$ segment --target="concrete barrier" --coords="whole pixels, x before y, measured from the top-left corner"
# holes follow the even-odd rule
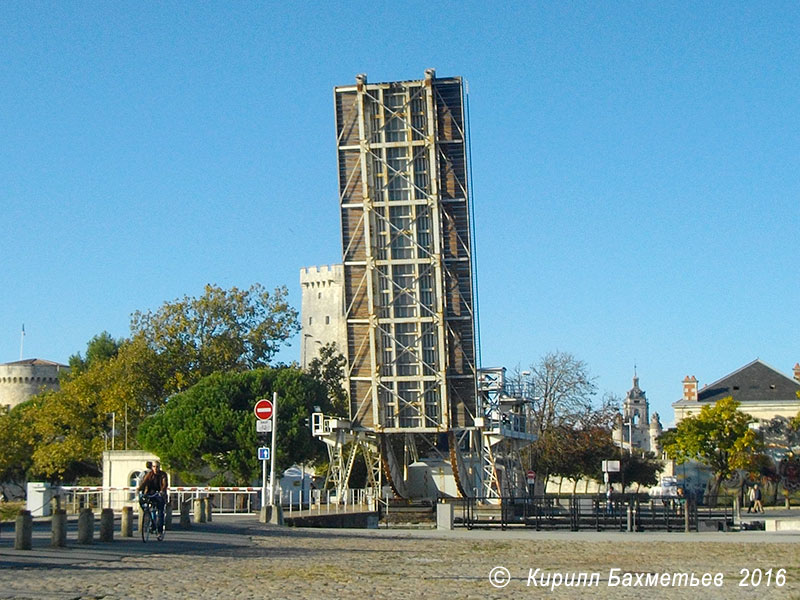
[[[187,500],[182,502],[180,506],[180,528],[185,530],[190,529],[191,525],[190,514],[191,502]]]
[[[259,516],[259,522],[283,526],[285,523],[282,508],[280,505],[268,505],[261,508]]]
[[[121,519],[121,537],[133,537],[133,508],[130,506],[126,506],[122,508]]]
[[[310,514],[300,517],[286,517],[285,521],[287,526],[302,527],[340,528],[367,529],[377,529],[379,524],[378,517],[378,513],[360,512],[362,513],[334,513]]]
[[[101,512],[99,538],[101,542],[113,542],[114,528],[114,512],[112,508],[103,508]]]
[[[16,519],[15,526],[15,544],[14,548],[17,550],[31,550],[32,546],[32,515],[30,510],[22,510]]]
[[[194,519],[195,523],[204,523],[206,520],[206,513],[204,503],[205,499],[201,498],[197,498],[193,500],[194,515]]]
[[[91,508],[85,508],[80,511],[78,522],[78,529],[77,542],[80,544],[92,544],[94,536],[94,514]]]
[[[51,524],[51,547],[66,547],[67,525],[67,520],[66,511],[63,509],[54,509]]]
[[[764,519],[765,531],[777,532],[780,531],[800,531],[800,519],[795,519],[790,518],[786,519]]]
[[[137,536],[141,536],[144,520],[144,511],[140,505],[138,508],[137,534]]]
[[[697,532],[703,532],[726,531],[725,521],[722,519],[699,519],[697,525]]]
[[[454,520],[454,510],[452,504],[442,503],[436,504],[436,511],[437,529],[442,530],[453,530]]]
[[[283,513],[282,506],[278,504],[273,505],[273,509],[268,523],[282,526],[284,525],[284,518]]]

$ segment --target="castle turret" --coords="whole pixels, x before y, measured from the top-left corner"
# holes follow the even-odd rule
[[[658,413],[653,413],[649,426],[649,450],[659,455],[661,449],[659,443],[659,439],[663,431],[662,425]]]
[[[15,406],[46,390],[59,390],[60,373],[70,368],[67,366],[56,362],[34,358],[0,364],[0,407],[9,410]]]
[[[614,424],[612,432],[612,436],[613,442],[617,445],[621,447],[623,446],[623,419],[622,414],[618,413],[617,414],[614,419]]]
[[[346,338],[343,293],[343,265],[307,267],[300,270],[300,282],[302,290],[301,307],[301,317],[302,325],[300,345],[301,355],[300,360],[302,368],[306,369],[311,361],[318,355],[321,347],[332,342],[336,343],[338,352],[345,353]]]

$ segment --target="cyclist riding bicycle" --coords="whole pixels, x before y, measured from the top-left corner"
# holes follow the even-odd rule
[[[165,507],[168,490],[168,476],[160,467],[160,461],[157,460],[152,462],[151,469],[143,478],[137,489],[140,494],[140,504],[144,507],[144,502],[145,498],[154,503],[157,509],[158,520],[155,525],[160,536],[163,532]]]

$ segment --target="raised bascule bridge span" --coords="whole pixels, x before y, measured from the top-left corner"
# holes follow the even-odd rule
[[[531,395],[520,386],[509,385],[504,368],[480,369],[469,165],[468,116],[466,86],[460,77],[438,78],[430,68],[421,80],[369,83],[365,75],[357,75],[355,84],[334,88],[343,268],[343,311],[345,323],[346,388],[350,396],[348,416],[313,415],[313,433],[328,445],[331,467],[326,484],[343,494],[358,456],[366,462],[367,484],[378,496],[387,485],[396,497],[413,500],[443,497],[495,497],[524,492],[526,484],[519,451],[536,439],[529,431]]]

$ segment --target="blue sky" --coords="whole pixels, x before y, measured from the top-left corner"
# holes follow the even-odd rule
[[[298,309],[300,267],[340,262],[332,88],[366,71],[371,82],[418,78],[431,66],[442,76],[461,75],[469,81],[473,184],[483,364],[526,367],[550,350],[568,351],[588,363],[601,391],[625,395],[636,363],[642,386],[666,426],[687,373],[708,384],[758,357],[787,375],[800,357],[798,257],[800,216],[800,5],[792,2],[437,3],[344,2],[335,8],[309,3],[187,3],[0,2],[0,362],[19,359],[21,325],[26,324],[25,356],[65,361],[99,331],[127,336],[130,314],[185,295],[200,295],[205,284],[287,286]],[[286,361],[299,358],[299,340],[280,355]]]

